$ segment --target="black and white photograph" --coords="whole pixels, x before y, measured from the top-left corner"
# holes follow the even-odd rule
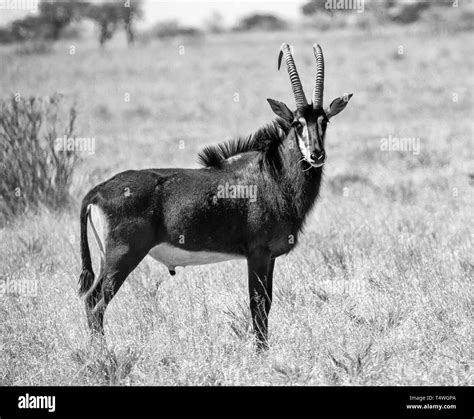
[[[280,413],[330,412],[419,417],[472,417],[465,392],[473,387],[474,265],[474,124],[474,1],[470,0],[56,0],[0,0],[0,399],[0,416],[117,414],[181,396],[173,411],[189,414],[195,400],[210,400],[196,409],[211,416],[215,398],[229,405],[229,414],[248,410],[258,416]]]

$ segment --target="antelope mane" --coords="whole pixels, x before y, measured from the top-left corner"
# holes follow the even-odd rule
[[[198,159],[200,164],[205,167],[216,168],[221,169],[228,158],[249,152],[259,152],[270,161],[279,155],[281,145],[290,130],[290,125],[281,118],[277,118],[276,120],[245,137],[240,137],[215,145],[205,147],[198,155]]]

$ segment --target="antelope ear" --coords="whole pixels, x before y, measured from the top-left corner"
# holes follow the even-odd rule
[[[328,119],[329,119],[334,116],[341,112],[346,106],[353,94],[352,93],[350,94],[346,94],[333,100],[330,105],[326,110],[325,112]]]
[[[291,124],[294,118],[293,112],[287,107],[287,105],[282,102],[272,99],[268,98],[267,100],[270,105],[271,108],[275,114],[283,119],[287,122]]]

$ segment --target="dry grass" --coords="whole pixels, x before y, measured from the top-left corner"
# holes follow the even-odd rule
[[[237,34],[184,43],[185,55],[179,55],[180,42],[153,43],[130,50],[113,43],[105,53],[86,43],[76,45],[76,55],[69,55],[69,44],[58,44],[53,55],[19,56],[9,49],[0,50],[1,60],[9,63],[0,74],[1,84],[25,95],[45,95],[58,90],[77,98],[81,116],[76,129],[79,135],[96,138],[96,154],[86,157],[74,185],[77,198],[91,185],[121,169],[168,166],[194,167],[198,148],[252,130],[273,118],[264,98],[271,97],[293,104],[287,75],[276,71],[277,50],[283,39],[294,44],[300,72],[309,91],[312,81],[311,45],[316,39],[325,49],[327,74],[326,101],[348,90],[356,93],[347,109],[330,124],[327,142],[328,162],[322,196],[310,218],[298,249],[276,261],[274,303],[270,319],[270,351],[261,357],[254,353],[247,310],[246,269],[242,261],[180,270],[171,278],[164,267],[146,259],[128,279],[106,313],[107,350],[89,346],[83,306],[76,293],[79,270],[78,213],[66,211],[26,217],[0,232],[1,278],[11,281],[38,281],[38,295],[32,298],[8,293],[0,299],[1,338],[0,385],[101,384],[140,385],[339,384],[368,385],[472,385],[472,281],[474,266],[472,255],[472,125],[473,51],[468,33],[435,38],[431,35],[324,33],[263,33],[255,43],[255,35]],[[420,138],[420,153],[380,150],[380,140],[389,136]],[[401,44],[405,55],[396,54]]]

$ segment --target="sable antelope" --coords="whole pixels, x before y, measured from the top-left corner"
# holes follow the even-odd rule
[[[318,197],[325,159],[324,138],[328,121],[345,108],[352,94],[336,98],[324,111],[323,106],[324,63],[321,47],[315,44],[313,48],[316,61],[316,76],[312,103],[307,103],[289,45],[284,43],[280,49],[278,69],[284,56],[296,103],[296,111],[291,111],[284,103],[271,99],[267,99],[277,119],[247,137],[205,148],[198,156],[205,168],[195,169],[151,169],[122,172],[95,187],[84,197],[80,214],[82,271],[79,281],[80,287],[79,294],[84,295],[88,324],[92,331],[103,335],[103,319],[106,308],[132,270],[148,255],[163,263],[174,276],[176,266],[198,265],[245,258],[248,265],[248,279],[251,315],[258,349],[267,348],[268,318],[272,300],[272,284],[275,259],[293,250],[306,217]],[[100,250],[101,264],[99,277],[94,280],[87,237],[88,221],[91,226]],[[254,187],[257,193],[256,199],[236,199],[235,189],[239,186]],[[234,194],[218,196],[224,185],[232,185]]]

